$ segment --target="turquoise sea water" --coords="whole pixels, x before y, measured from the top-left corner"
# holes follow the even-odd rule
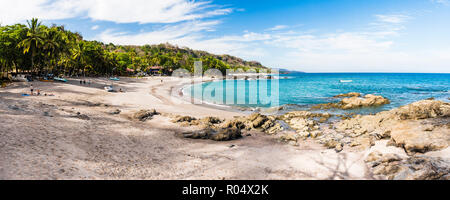
[[[402,74],[368,73],[363,74],[351,73],[308,73],[304,74],[299,74],[281,75],[287,79],[273,80],[232,80],[211,82],[191,86],[185,91],[193,95],[195,90],[204,94],[196,97],[213,104],[225,104],[231,106],[256,107],[267,107],[287,105],[288,108],[294,110],[304,110],[315,104],[319,104],[340,101],[331,97],[341,94],[352,92],[358,92],[364,94],[372,94],[381,95],[390,99],[392,103],[385,106],[348,111],[348,112],[365,113],[374,113],[405,105],[432,97],[438,100],[449,101],[450,95],[450,74]],[[354,82],[346,83],[341,83],[340,80],[351,80]],[[276,84],[272,86],[272,81],[277,81],[278,85]]]

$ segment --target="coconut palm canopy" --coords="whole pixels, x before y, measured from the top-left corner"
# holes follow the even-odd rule
[[[215,55],[202,51],[197,51],[186,48],[182,48],[168,44],[137,46],[124,46],[84,40],[81,34],[66,30],[64,26],[53,25],[49,27],[44,25],[37,19],[27,21],[27,25],[22,24],[18,24],[0,27],[0,66],[2,72],[19,72],[43,74],[44,73],[51,73],[59,75],[91,75],[95,76],[112,74],[117,75],[126,74],[127,72],[146,71],[151,69],[150,66],[160,66],[162,71],[167,74],[177,69],[182,68],[193,72],[194,61],[203,61],[204,69],[218,69],[224,72],[228,69],[234,69],[241,68],[248,69],[252,68],[255,69],[266,68],[257,62],[248,62],[236,57],[225,55]]]

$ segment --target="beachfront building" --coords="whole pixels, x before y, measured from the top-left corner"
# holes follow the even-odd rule
[[[135,70],[130,68],[126,68],[126,71],[128,75],[132,75],[135,74]]]
[[[151,66],[153,67],[149,67],[148,73],[151,75],[160,75],[163,68],[160,66]]]

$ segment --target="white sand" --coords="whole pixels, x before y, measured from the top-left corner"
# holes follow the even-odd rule
[[[177,138],[174,133],[187,130],[170,122],[170,118],[159,116],[144,123],[130,120],[129,115],[138,110],[155,108],[159,112],[193,116],[197,117],[214,116],[225,118],[231,118],[242,114],[229,111],[224,111],[191,104],[181,104],[169,94],[178,87],[181,81],[167,78],[161,84],[161,77],[151,79],[125,79],[115,86],[123,89],[127,93],[108,93],[100,89],[67,84],[34,82],[34,87],[41,89],[43,93],[54,93],[55,97],[21,97],[21,93],[29,92],[27,83],[16,84],[5,89],[0,89],[0,179],[284,179],[377,179],[370,172],[363,160],[368,152],[355,152],[348,150],[338,153],[333,150],[328,150],[312,141],[306,141],[297,147],[278,142],[274,137],[256,133],[239,140],[227,142],[218,142]],[[74,118],[77,112],[90,116],[90,121]],[[120,115],[111,115],[106,112],[117,108],[123,111]],[[93,103],[108,104],[108,107],[95,105]],[[382,144],[377,144],[376,148],[387,148]],[[104,81],[95,80],[95,84]]]

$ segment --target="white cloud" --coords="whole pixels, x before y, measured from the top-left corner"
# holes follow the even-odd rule
[[[396,14],[392,15],[374,15],[377,17],[378,21],[387,23],[398,24],[406,22],[410,17],[406,15],[403,15]]]
[[[285,29],[289,27],[285,25],[278,25],[276,26],[275,26],[271,28],[267,29],[267,30],[271,31],[275,31]]]
[[[298,32],[286,29],[281,31],[256,33],[258,32],[245,31],[241,34],[228,35],[213,37],[206,35],[204,31],[213,29],[221,22],[217,21],[201,22],[188,22],[175,25],[168,25],[154,31],[135,34],[115,32],[111,30],[104,32],[97,37],[102,41],[123,44],[155,44],[167,42],[181,46],[207,51],[218,54],[228,54],[244,58],[244,59],[261,61],[265,65],[271,67],[296,69],[312,72],[349,72],[353,71],[368,72],[449,72],[450,68],[447,63],[450,63],[450,49],[427,51],[419,49],[404,51],[395,50],[395,39],[405,29],[404,25],[411,17],[403,15],[375,15],[375,21],[367,26],[368,31],[344,32],[339,32],[319,34],[314,32]]]
[[[171,0],[130,0],[125,3],[121,0],[16,0],[12,1],[8,0],[1,0],[0,5],[0,21],[4,24],[10,24],[22,22],[25,20],[35,17],[45,20],[52,20],[65,19],[77,17],[86,17],[95,20],[99,20],[110,21],[118,23],[172,23],[200,19],[215,16],[224,15],[232,12],[232,8],[224,8],[213,4],[209,1]]]
[[[254,59],[260,57],[266,53],[262,48],[255,47],[250,51],[247,50],[252,46],[252,43],[269,40],[271,36],[267,34],[263,34],[247,32],[242,35],[234,35],[212,38],[206,38],[202,32],[214,29],[221,21],[206,21],[200,22],[196,22],[187,22],[176,25],[167,25],[157,30],[149,32],[144,32],[138,34],[119,32],[112,30],[108,30],[98,35],[96,39],[106,43],[112,42],[117,44],[128,45],[133,45],[156,44],[170,42],[168,43],[199,50],[204,50],[212,53],[221,54],[229,54],[238,56],[249,59]]]
[[[95,25],[91,27],[91,30],[95,30],[99,29],[99,25]]]
[[[193,37],[197,33],[201,31],[209,30],[213,29],[215,25],[219,24],[219,21],[207,21],[201,22],[193,21],[175,25],[167,25],[157,30],[150,32],[144,32],[137,34],[128,33],[120,32],[116,32],[113,30],[107,30],[100,34],[97,38],[98,39],[105,42],[112,42],[123,45],[131,44],[135,45],[152,44],[169,42],[177,40],[181,38],[189,38]]]
[[[448,6],[449,4],[450,6],[450,1],[448,0],[429,0],[433,3],[440,4]]]

